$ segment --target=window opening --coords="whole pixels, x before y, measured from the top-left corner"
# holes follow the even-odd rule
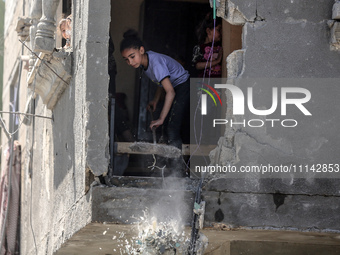
[[[73,35],[72,34],[72,28],[73,24],[72,16],[70,16],[72,13],[72,1],[70,0],[62,0],[58,8],[57,13],[57,22],[56,47],[58,48],[62,47],[65,48],[66,43],[71,44],[71,39],[68,40],[64,38],[63,32],[62,32],[61,28],[61,24],[60,22],[64,19],[70,18],[68,19],[71,19],[64,24],[62,28],[63,30],[67,22],[67,27],[71,27],[70,28],[67,32],[68,37]]]

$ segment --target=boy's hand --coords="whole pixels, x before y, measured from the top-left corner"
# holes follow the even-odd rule
[[[156,120],[151,122],[150,127],[150,129],[156,128],[160,126],[164,123],[164,120],[160,119],[158,119]]]

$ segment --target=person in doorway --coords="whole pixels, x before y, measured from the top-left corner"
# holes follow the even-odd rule
[[[156,128],[164,124],[164,123],[168,115],[168,123],[167,127],[168,139],[168,144],[176,147],[182,150],[182,142],[181,131],[182,125],[189,117],[190,95],[190,84],[188,71],[184,69],[180,63],[166,55],[150,51],[146,51],[143,44],[136,31],[130,29],[124,33],[120,48],[121,53],[126,63],[134,68],[140,68],[146,75],[149,78],[159,86],[152,101],[149,102],[148,109],[155,110],[160,98],[163,88],[165,92],[165,99],[164,104],[158,119],[151,122],[150,128]],[[189,129],[189,126],[184,127]]]
[[[72,14],[65,18],[60,20],[59,23],[59,28],[61,32],[62,36],[66,41],[66,43],[64,47],[66,49],[71,47],[72,27]]]
[[[200,23],[197,29],[198,45],[194,46],[192,63],[198,72],[198,77],[211,77],[217,78],[222,76],[222,64],[221,66],[223,52],[221,44],[221,31],[222,23],[220,18],[216,18],[216,20],[214,23],[213,15],[210,11],[206,16],[204,20]]]

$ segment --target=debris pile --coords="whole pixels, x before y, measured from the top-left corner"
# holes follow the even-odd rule
[[[166,221],[162,222],[158,222],[154,216],[149,220],[147,220],[143,217],[141,217],[141,221],[138,227],[138,235],[134,237],[130,240],[124,239],[124,233],[120,233],[119,237],[114,236],[113,240],[119,243],[118,245],[120,254],[139,255],[183,255],[187,254],[188,247],[190,242],[189,235],[185,233],[183,225],[174,219],[170,219]]]
[[[179,148],[172,146],[164,144],[157,144],[141,142],[136,142],[132,144],[128,147],[134,152],[148,152],[148,154],[153,154],[161,156],[167,158],[180,158],[182,154],[182,152]]]
[[[162,222],[158,223],[156,218],[151,218],[151,224],[147,224],[143,226],[140,233],[138,242],[140,243],[141,247],[142,254],[149,255],[164,254],[168,255],[177,254],[186,254],[189,242],[189,238],[185,235],[184,229],[181,228],[176,220],[170,220],[166,222]]]

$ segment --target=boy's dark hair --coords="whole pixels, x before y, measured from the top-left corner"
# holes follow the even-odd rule
[[[199,44],[203,44],[204,43],[207,36],[206,28],[212,29],[214,28],[214,24],[213,13],[211,12],[209,12],[205,17],[203,21],[198,25],[196,32]],[[216,17],[216,22],[215,27],[216,27],[221,24],[222,24],[222,22],[221,18]]]
[[[136,49],[140,49],[141,46],[145,47],[144,46],[142,40],[139,38],[138,33],[137,31],[133,29],[128,29],[123,35],[123,39],[120,44],[120,52],[124,51],[125,49],[129,49],[131,48]]]

